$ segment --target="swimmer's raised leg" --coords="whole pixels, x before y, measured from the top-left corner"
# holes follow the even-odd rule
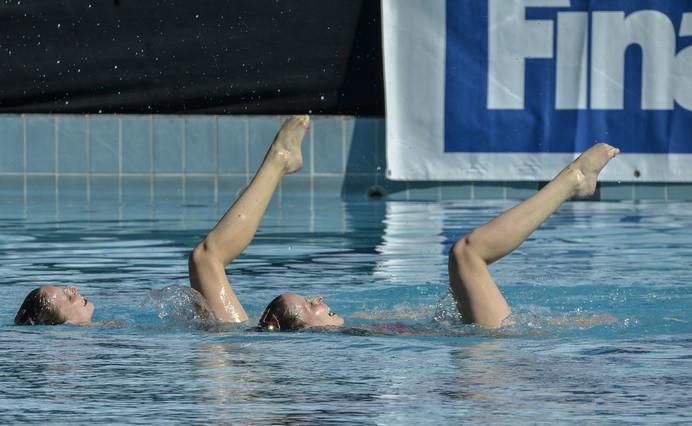
[[[463,320],[468,323],[476,323],[483,327],[493,328],[501,325],[502,321],[510,315],[511,311],[506,301],[489,273],[488,265],[513,251],[564,202],[572,197],[585,197],[594,193],[598,175],[608,162],[619,153],[618,149],[603,143],[591,147],[559,173],[552,181],[531,197],[460,239],[452,247],[449,258],[449,270],[450,284]]]
[[[310,121],[309,116],[293,116],[285,121],[278,132],[261,165],[250,183],[211,231],[196,247],[189,257],[189,269],[191,286],[202,294],[218,319],[224,321],[241,322],[247,320],[247,315],[229,283],[224,268],[246,248],[253,238],[274,192],[283,175],[298,171],[302,166],[301,145]]]

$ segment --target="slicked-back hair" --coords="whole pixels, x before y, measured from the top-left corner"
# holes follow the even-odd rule
[[[17,313],[14,321],[16,325],[55,325],[64,323],[65,319],[55,310],[47,296],[41,288],[36,288],[27,295]]]
[[[290,308],[283,299],[283,295],[279,295],[270,302],[267,306],[259,321],[259,327],[265,330],[278,331],[289,331],[301,329],[305,327],[305,325],[295,312],[291,312]]]

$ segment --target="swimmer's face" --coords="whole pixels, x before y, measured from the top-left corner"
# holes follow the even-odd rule
[[[94,309],[94,305],[80,294],[75,286],[62,287],[50,286],[43,286],[41,289],[43,293],[48,299],[50,304],[65,321],[65,323],[74,324],[81,324],[91,322]]]
[[[344,319],[332,312],[322,296],[307,297],[297,294],[288,293],[283,295],[284,302],[289,308],[291,312],[297,315],[300,320],[304,323],[305,327],[326,326],[340,326],[344,324]]]

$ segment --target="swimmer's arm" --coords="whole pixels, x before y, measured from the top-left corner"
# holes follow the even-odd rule
[[[197,245],[189,257],[188,262],[191,287],[199,292],[205,299],[217,319],[221,321],[234,322],[241,322],[246,321],[248,317],[243,307],[232,288],[225,272],[226,259],[221,255],[213,242],[207,237]]]

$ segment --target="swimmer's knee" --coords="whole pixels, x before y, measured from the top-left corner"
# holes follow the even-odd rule
[[[462,259],[467,256],[472,249],[471,244],[470,235],[467,235],[455,242],[450,249],[449,253],[449,257],[458,260]]]
[[[191,267],[198,265],[204,262],[208,259],[209,255],[209,250],[207,246],[206,241],[202,241],[191,251],[188,257],[188,265]]]

